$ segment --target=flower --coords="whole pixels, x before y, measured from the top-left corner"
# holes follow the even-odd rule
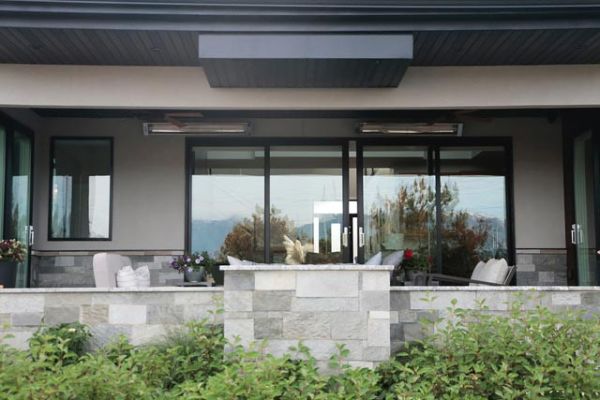
[[[414,254],[413,250],[411,249],[406,249],[404,252],[403,258],[406,260],[409,260],[413,258]]]

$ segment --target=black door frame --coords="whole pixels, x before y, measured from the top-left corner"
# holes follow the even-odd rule
[[[16,131],[28,137],[31,142],[30,169],[29,193],[28,206],[28,225],[33,227],[33,200],[34,162],[35,158],[34,147],[34,133],[31,129],[2,112],[0,112],[0,124],[5,130],[5,169],[4,183],[5,187],[3,200],[4,204],[3,210],[4,214],[4,225],[2,228],[2,237],[8,239],[6,222],[10,219],[10,211],[7,206],[12,203],[12,191],[7,189],[7,177],[12,176],[12,161],[13,155],[11,150],[14,142],[14,135]],[[28,236],[26,275],[26,287],[31,287],[31,267],[32,245]]]
[[[594,150],[593,172],[595,177],[593,192],[595,207],[595,219],[596,249],[600,249],[600,117],[597,112],[585,110],[564,111],[562,122],[563,136],[564,187],[565,209],[565,247],[567,251],[567,285],[579,285],[577,262],[577,252],[576,245],[571,242],[571,233],[572,225],[576,223],[574,184],[574,141],[580,135],[591,131]],[[600,258],[596,255],[597,264]]]
[[[270,221],[270,149],[274,146],[340,146],[342,150],[342,168],[343,212],[342,221],[343,227],[351,227],[351,222],[349,216],[349,142],[347,138],[285,138],[277,137],[273,138],[265,137],[206,137],[202,138],[192,137],[187,137],[185,147],[186,154],[185,159],[185,180],[186,184],[185,217],[185,252],[191,252],[191,229],[192,225],[191,182],[193,171],[193,154],[192,150],[194,146],[223,147],[263,147],[265,151],[264,178],[264,221]],[[270,224],[265,222],[264,240],[265,244],[264,255],[265,263],[270,261]],[[345,263],[351,262],[351,242],[347,247],[342,247],[342,258]]]

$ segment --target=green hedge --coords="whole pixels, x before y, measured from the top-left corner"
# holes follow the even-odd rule
[[[567,312],[558,314],[542,308],[528,313],[515,304],[508,317],[484,312],[467,312],[452,306],[447,313],[449,322],[433,321],[436,333],[424,341],[409,345],[393,359],[374,370],[348,368],[343,364],[348,351],[341,346],[331,361],[331,368],[338,373],[325,376],[318,372],[315,360],[301,343],[286,356],[278,358],[265,354],[261,346],[251,350],[235,349],[225,354],[222,327],[204,321],[191,323],[182,331],[171,334],[159,343],[135,348],[123,337],[93,354],[82,351],[90,333],[85,326],[74,324],[42,329],[30,340],[30,351],[19,351],[0,346],[0,399],[248,399],[549,399],[600,399],[600,324],[595,316]]]

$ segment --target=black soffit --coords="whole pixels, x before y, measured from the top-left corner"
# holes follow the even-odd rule
[[[413,56],[413,36],[406,34],[382,34],[378,35],[338,34],[247,34],[200,34],[198,39],[199,47],[199,58],[211,87],[230,88],[357,88],[394,87],[398,86]]]
[[[198,32],[81,29],[13,28],[0,27],[0,63],[31,64],[107,65],[201,66],[198,56]],[[551,29],[543,30],[431,31],[414,33],[414,56],[411,66],[522,65],[583,64],[600,64],[600,29]]]

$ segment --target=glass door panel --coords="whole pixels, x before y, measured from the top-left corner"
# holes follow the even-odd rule
[[[437,262],[441,262],[443,273],[454,276],[469,277],[476,264],[481,260],[487,260],[491,258],[508,258],[507,241],[506,163],[504,147],[448,147],[439,149],[440,171],[440,244]]]
[[[364,261],[381,251],[388,252],[410,248],[423,254],[432,255],[435,236],[435,181],[430,164],[428,147],[388,146],[364,146],[362,153],[362,174],[364,245]]]
[[[595,193],[596,187],[595,161],[597,149],[594,142],[592,132],[588,131],[574,138],[573,147],[574,196],[575,214],[575,224],[572,225],[571,240],[576,250],[577,267],[579,286],[589,286],[598,284],[598,270],[596,234],[597,230],[596,211],[597,206]]]
[[[32,160],[32,141],[30,136],[14,130],[10,143],[9,154],[9,161],[5,188],[7,192],[6,196],[4,233],[6,238],[18,240],[27,245],[28,251],[26,259],[18,265],[16,287],[28,287],[29,256],[30,252],[32,235],[31,226],[31,206],[32,174],[31,164]]]
[[[270,263],[305,263],[310,264],[337,263],[345,261],[344,253],[348,245],[348,235],[344,215],[344,201],[348,196],[344,193],[343,146],[275,146],[270,148]]]
[[[215,147],[193,146],[192,151],[191,202],[191,219],[190,245],[193,252],[206,251],[220,262],[225,262],[227,256],[233,256],[242,260],[264,262],[265,249],[264,242],[264,182],[265,152],[263,147]]]
[[[6,166],[6,142],[7,134],[6,130],[4,126],[0,125],[0,232],[4,232],[4,216],[5,212],[4,210],[5,188]]]

